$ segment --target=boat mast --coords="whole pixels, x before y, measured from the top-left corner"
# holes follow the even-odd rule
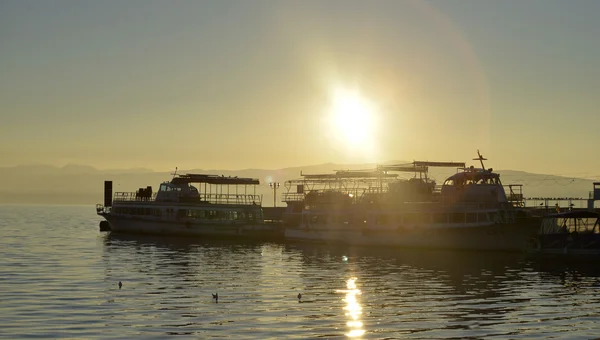
[[[480,153],[479,149],[477,150],[478,158],[474,158],[473,160],[479,160],[481,164],[482,168],[482,170],[486,170],[483,162],[484,160],[488,160],[487,159],[483,157]]]

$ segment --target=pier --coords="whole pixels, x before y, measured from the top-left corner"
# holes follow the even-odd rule
[[[572,210],[584,210],[600,212],[600,207],[596,207],[596,201],[600,201],[600,182],[593,182],[593,190],[589,192],[588,198],[578,197],[539,197],[523,198],[522,203],[525,208],[538,210],[544,214]]]

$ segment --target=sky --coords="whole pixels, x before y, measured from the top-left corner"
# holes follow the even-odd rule
[[[521,0],[292,1],[74,0],[2,0],[0,4],[0,166],[38,163],[55,165],[84,164],[102,169],[143,167],[161,171],[180,168],[221,169],[272,169],[326,163],[381,163],[394,160],[470,161],[479,149],[493,168],[562,175],[596,177],[600,175],[600,132],[600,43],[599,1]]]

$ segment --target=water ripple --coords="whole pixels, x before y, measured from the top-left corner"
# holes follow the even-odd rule
[[[246,339],[316,338],[339,339],[346,337],[388,339],[505,339],[590,339],[600,334],[596,316],[600,306],[600,289],[593,284],[600,275],[594,264],[582,264],[532,261],[519,255],[503,254],[477,254],[462,252],[429,252],[339,247],[322,245],[225,242],[111,235],[98,233],[98,220],[92,207],[28,206],[0,206],[0,256],[0,338],[88,338],[119,339],[137,337],[161,339],[167,336],[190,338],[233,338]],[[211,296],[219,293],[218,304]]]

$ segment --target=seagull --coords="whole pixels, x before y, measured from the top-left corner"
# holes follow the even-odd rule
[[[302,294],[300,293],[298,293],[297,297],[299,302],[301,302]]]
[[[212,294],[213,300],[214,298],[217,304],[218,302],[218,293],[214,293],[216,294]]]
[[[122,282],[120,281],[119,280],[118,285],[119,289],[123,288],[122,287]]]

